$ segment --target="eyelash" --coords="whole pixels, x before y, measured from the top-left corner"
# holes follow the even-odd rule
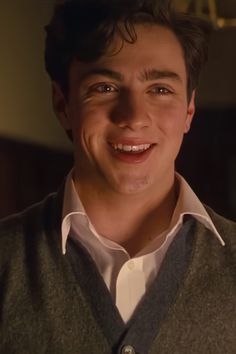
[[[169,89],[165,87],[160,86],[157,86],[153,87],[148,91],[154,94],[159,94],[164,96],[166,95],[173,94],[173,92]]]
[[[93,92],[102,93],[100,94],[105,93],[109,93],[107,94],[111,93],[119,91],[118,90],[117,88],[112,85],[104,83],[100,83],[95,85],[94,84],[91,88],[90,86],[90,91]],[[107,88],[104,90],[102,89]],[[109,90],[106,90],[107,89]]]

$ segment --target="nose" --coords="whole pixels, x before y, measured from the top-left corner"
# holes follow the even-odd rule
[[[148,114],[148,111],[145,102],[144,98],[140,95],[126,91],[121,94],[118,101],[113,108],[111,114],[111,120],[117,125],[121,128],[126,128],[134,131],[149,127],[151,124],[151,120]]]

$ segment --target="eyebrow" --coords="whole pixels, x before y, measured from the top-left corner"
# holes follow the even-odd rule
[[[139,78],[142,82],[155,80],[169,78],[176,81],[182,81],[181,77],[176,73],[171,71],[166,70],[162,70],[150,69],[151,70],[146,70],[141,74]]]
[[[148,70],[144,70],[138,77],[138,79],[142,82],[151,81],[160,79],[169,78],[173,80],[181,82],[182,80],[180,76],[176,73],[171,71],[165,70],[150,69]],[[82,75],[81,79],[84,80],[90,77],[90,76],[99,75],[111,78],[121,82],[124,81],[125,77],[122,73],[106,68],[93,68],[88,71]]]
[[[90,77],[91,76],[99,75],[108,77],[112,79],[114,79],[121,82],[122,81],[124,81],[124,75],[116,71],[105,68],[93,68],[95,69],[91,69],[82,75],[81,79],[84,80]]]

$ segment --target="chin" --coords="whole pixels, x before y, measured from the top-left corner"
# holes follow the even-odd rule
[[[117,181],[114,183],[112,183],[113,187],[113,189],[117,192],[121,194],[128,195],[136,194],[141,193],[148,189],[148,188],[150,185],[150,179],[147,177],[143,177],[141,178],[133,178],[132,180],[129,178],[123,178],[118,181]]]

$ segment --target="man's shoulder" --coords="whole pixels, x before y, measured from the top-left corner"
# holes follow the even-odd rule
[[[5,217],[0,220],[0,232],[1,230],[0,237],[1,237],[6,233],[12,232],[15,233],[21,229],[24,224],[33,219],[35,220],[38,217],[45,207],[45,206],[54,196],[54,194],[49,194],[46,198],[39,202],[33,204],[21,211],[10,215]]]
[[[226,218],[216,212],[208,206],[205,206],[206,209],[208,213],[211,218],[214,225],[224,241],[230,244],[234,244],[236,247],[236,222]]]
[[[24,210],[20,212],[6,217],[0,220],[0,250],[1,260],[12,254],[17,253],[17,249],[22,249],[26,247],[29,240],[34,240],[34,243],[40,234],[44,233],[46,229],[50,227],[49,224],[53,214],[53,204],[56,197],[54,193],[47,196],[44,200],[34,204]]]

